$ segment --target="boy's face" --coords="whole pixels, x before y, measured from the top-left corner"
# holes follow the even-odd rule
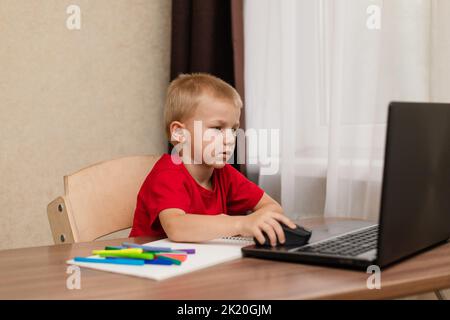
[[[240,108],[233,105],[231,101],[218,99],[210,95],[204,94],[199,105],[192,116],[183,123],[190,139],[185,142],[187,144],[186,148],[190,148],[191,163],[196,163],[201,160],[202,164],[216,168],[222,168],[231,157],[235,146],[236,137],[235,134],[239,126],[240,112]]]

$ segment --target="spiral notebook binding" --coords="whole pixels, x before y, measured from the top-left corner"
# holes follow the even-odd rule
[[[222,237],[222,239],[227,240],[237,241],[242,242],[254,242],[253,238],[251,237],[243,237],[233,236],[229,236],[227,237]]]

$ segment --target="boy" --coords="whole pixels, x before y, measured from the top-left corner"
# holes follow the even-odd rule
[[[255,184],[246,179],[242,174],[226,162],[231,156],[234,148],[242,104],[241,98],[235,89],[220,79],[207,74],[181,75],[170,84],[167,93],[165,109],[166,134],[174,146],[172,155],[164,154],[154,166],[139,191],[133,226],[129,237],[146,236],[167,236],[170,240],[180,242],[199,242],[227,236],[254,236],[260,244],[265,241],[263,232],[267,234],[271,245],[275,246],[278,239],[281,244],[286,240],[280,222],[294,229],[295,225],[284,213],[280,205]],[[252,214],[242,215],[251,210]]]

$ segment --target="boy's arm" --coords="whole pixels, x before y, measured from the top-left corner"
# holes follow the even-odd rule
[[[284,214],[284,210],[283,209],[279,204],[279,203],[272,198],[266,193],[264,193],[262,197],[257,204],[253,210],[254,212],[260,210],[268,210]]]
[[[223,214],[215,215],[210,215],[186,214],[183,210],[174,208],[161,211],[159,217],[161,224],[169,239],[178,242],[197,242],[206,241],[222,237],[239,235],[248,236],[255,236],[261,244],[264,242],[264,237],[261,231],[265,231],[269,237],[272,245],[275,245],[277,236],[283,244],[285,237],[279,223],[283,223],[293,228],[296,226],[288,217],[283,215],[283,211],[280,205],[265,193],[261,199],[255,207],[252,214],[245,216],[231,216]]]
[[[161,224],[169,239],[178,242],[197,242],[206,241],[222,237],[239,235],[240,231],[240,222],[237,216],[231,216],[223,214],[215,215],[186,214],[183,210],[174,208],[170,209],[166,209],[160,212],[159,217]]]

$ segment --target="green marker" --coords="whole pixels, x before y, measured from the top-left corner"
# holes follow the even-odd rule
[[[142,253],[126,252],[122,252],[114,250],[110,250],[110,252],[102,252],[96,253],[101,257],[113,257],[130,258],[137,259],[150,260],[154,259],[154,254],[150,253]]]
[[[93,250],[91,254],[98,255],[105,253],[111,253],[113,252],[114,254],[119,253],[143,253],[142,249],[122,249],[118,250]]]
[[[106,246],[104,250],[120,250],[125,249],[125,247],[119,246]]]

